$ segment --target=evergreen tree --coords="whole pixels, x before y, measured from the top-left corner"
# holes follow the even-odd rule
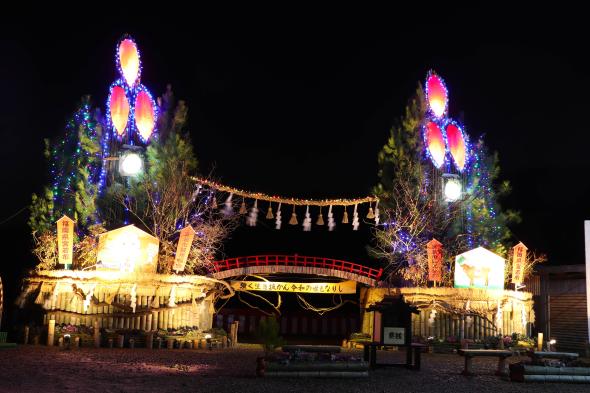
[[[54,222],[65,214],[77,221],[79,231],[85,231],[88,226],[98,223],[99,218],[96,207],[96,201],[98,194],[97,183],[101,165],[100,140],[102,132],[102,127],[98,119],[99,115],[92,108],[89,96],[84,96],[75,112],[68,122],[62,136],[52,143],[46,140],[45,156],[50,162],[50,171],[51,185],[45,188],[42,195],[33,194],[30,210],[29,224],[32,230],[41,233],[53,230]]]
[[[373,192],[379,197],[384,226],[375,231],[376,245],[370,249],[370,253],[387,261],[390,275],[405,278],[417,284],[425,284],[427,261],[425,244],[434,237],[443,243],[447,252],[447,278],[451,276],[452,256],[476,246],[484,246],[505,257],[511,235],[508,224],[517,220],[519,215],[511,211],[502,212],[497,200],[510,191],[508,182],[498,183],[499,168],[497,154],[489,155],[481,138],[473,147],[472,159],[461,176],[466,187],[463,199],[450,205],[441,200],[442,172],[433,165],[426,155],[422,134],[426,120],[427,106],[422,86],[419,84],[414,95],[407,105],[399,122],[391,129],[389,138],[378,155],[378,183]]]

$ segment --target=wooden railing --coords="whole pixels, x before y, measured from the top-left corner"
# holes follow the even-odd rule
[[[338,270],[352,273],[367,277],[375,280],[379,280],[384,270],[371,268],[355,263],[327,258],[292,255],[258,255],[256,256],[247,256],[235,258],[214,262],[215,271],[219,272],[239,268],[259,266],[284,266],[307,267],[322,268]]]

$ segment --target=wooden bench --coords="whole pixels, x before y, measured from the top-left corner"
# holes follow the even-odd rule
[[[511,356],[512,356],[512,352],[508,350],[496,350],[474,349],[459,349],[458,354],[465,357],[465,365],[462,374],[468,376],[475,375],[472,371],[472,361],[474,357],[482,356],[489,357],[498,357],[498,366],[496,371],[496,375],[506,375],[506,359]]]
[[[543,363],[543,360],[548,359],[556,359],[564,362],[569,361],[577,360],[580,354],[576,353],[560,352],[546,351],[548,352],[540,351],[528,351],[527,354],[530,357],[533,364],[539,364]]]

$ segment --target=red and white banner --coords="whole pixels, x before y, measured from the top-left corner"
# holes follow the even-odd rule
[[[428,281],[442,282],[442,264],[443,262],[442,243],[433,238],[430,242],[427,243],[428,269]]]

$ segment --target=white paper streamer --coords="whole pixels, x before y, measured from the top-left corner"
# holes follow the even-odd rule
[[[275,224],[275,228],[280,231],[282,222],[281,219],[281,203],[279,203],[277,208]]]
[[[332,210],[332,205],[330,205],[327,217],[328,217],[328,225],[329,231],[333,231],[336,225],[333,215]]]
[[[309,211],[309,206],[307,206],[305,215],[305,219],[303,221],[303,230],[306,231],[311,231],[312,222],[311,217]]]
[[[246,221],[247,225],[252,227],[256,226],[258,214],[257,200],[255,200],[255,202],[252,208]]]

